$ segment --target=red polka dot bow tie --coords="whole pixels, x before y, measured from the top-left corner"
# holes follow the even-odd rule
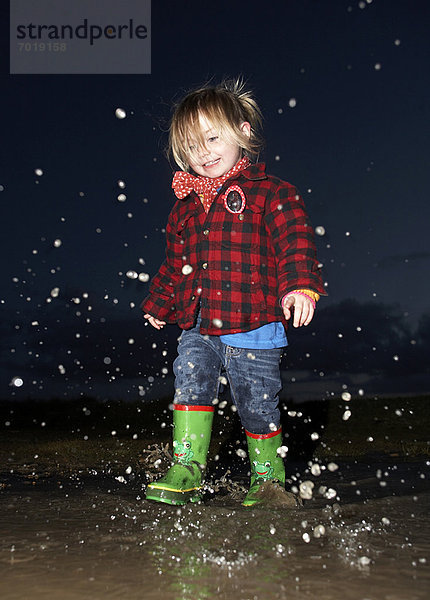
[[[214,200],[218,190],[226,180],[248,166],[250,162],[249,158],[245,156],[230,170],[225,174],[217,178],[213,178],[198,176],[197,177],[189,173],[182,171],[175,172],[172,183],[172,187],[176,196],[180,199],[184,198],[194,190],[199,195],[203,195],[204,199]]]

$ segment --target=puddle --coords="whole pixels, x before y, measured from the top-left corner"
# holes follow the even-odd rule
[[[68,478],[31,478],[10,474],[3,476],[0,494],[0,590],[2,600],[100,598],[202,600],[211,598],[243,600],[263,600],[311,598],[326,600],[411,600],[427,598],[430,581],[429,464],[425,460],[397,465],[387,460],[379,463],[340,464],[336,472],[325,471],[317,477],[307,474],[305,478],[314,483],[313,499],[305,502],[302,508],[244,508],[236,497],[209,494],[203,503],[179,508],[145,501],[137,479],[123,483],[99,474]],[[327,499],[323,490],[335,490],[336,497]]]

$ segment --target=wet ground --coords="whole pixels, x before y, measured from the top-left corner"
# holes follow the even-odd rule
[[[301,486],[306,496],[311,488],[312,497],[299,508],[262,507],[249,509],[240,505],[240,476],[234,478],[233,493],[224,488],[215,493],[208,489],[203,503],[180,508],[144,501],[142,491],[143,480],[134,472],[119,478],[95,472],[46,477],[3,472],[0,495],[0,595],[3,600],[42,599],[151,599],[200,600],[212,598],[242,600],[264,600],[310,598],[333,600],[411,600],[428,598],[430,589],[430,461],[426,458],[402,461],[384,456],[375,456],[363,460],[337,461],[338,469],[331,471],[320,462],[314,476],[306,464],[289,464],[289,487]]]
[[[428,435],[430,398],[357,399],[346,402],[340,399],[285,407],[282,414],[287,452],[288,489],[303,497],[303,507],[284,506],[281,499],[270,494],[261,508],[245,508],[240,505],[247,483],[246,444],[240,424],[227,406],[217,411],[209,457],[208,486],[202,503],[179,508],[144,500],[145,484],[169,466],[164,451],[171,440],[171,415],[166,401],[149,404],[98,403],[85,399],[70,402],[18,403],[9,401],[0,404],[0,600],[148,599],[161,600],[291,600],[314,597],[323,600],[418,600],[430,598],[430,457]]]

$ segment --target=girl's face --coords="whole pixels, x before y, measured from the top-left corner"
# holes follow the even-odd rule
[[[207,141],[204,147],[199,146],[191,132],[188,140],[189,152],[187,156],[189,164],[193,171],[199,175],[211,178],[216,178],[223,175],[233,168],[242,156],[242,150],[237,144],[229,142],[221,137],[219,133],[208,120],[203,115],[199,115],[199,120],[201,129],[204,133],[204,139]],[[244,122],[240,127],[242,132],[249,137],[250,133],[250,123]]]

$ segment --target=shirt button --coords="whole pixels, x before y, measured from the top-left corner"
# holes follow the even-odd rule
[[[204,269],[207,269],[208,265],[207,261],[206,263],[205,261],[202,265],[203,270]]]
[[[206,228],[203,232],[203,233],[205,236],[209,234],[209,230],[207,229]]]
[[[195,299],[195,295],[192,295],[191,298],[192,301],[196,300]]]

